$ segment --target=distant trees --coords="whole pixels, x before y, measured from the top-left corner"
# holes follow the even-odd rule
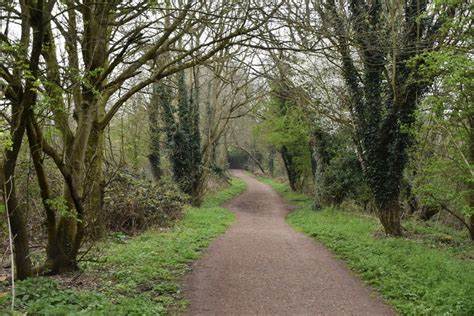
[[[272,75],[268,75],[269,95],[267,102],[263,106],[263,116],[264,120],[261,127],[256,127],[264,133],[264,138],[280,154],[291,189],[295,191],[300,190],[303,184],[302,181],[304,177],[308,172],[307,164],[310,160],[310,153],[308,127],[309,129],[308,120],[304,118],[302,107],[295,96],[296,92],[292,81],[290,64],[282,55],[279,57],[273,55],[271,64],[272,70]]]
[[[249,72],[250,68],[242,61],[249,52],[245,49],[236,47],[231,50],[221,51],[212,62],[213,67],[197,66],[179,73],[155,88],[149,109],[149,115],[155,115],[155,105],[159,108],[158,114],[159,120],[150,126],[151,153],[157,153],[155,149],[159,142],[155,137],[160,137],[164,134],[161,150],[169,159],[172,166],[172,175],[183,191],[192,198],[193,204],[199,205],[205,190],[206,182],[209,176],[216,172],[223,177],[223,171],[226,167],[218,158],[219,151],[225,150],[220,144],[227,131],[230,121],[246,113],[253,102],[259,98],[260,92],[255,89],[254,78]]]

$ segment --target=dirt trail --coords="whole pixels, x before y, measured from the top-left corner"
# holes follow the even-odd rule
[[[300,233],[294,231],[284,220],[289,208],[273,189],[241,171],[234,171],[234,175],[239,177],[247,183],[248,187],[246,192],[229,202],[226,207],[235,212],[237,220],[227,232],[212,243],[202,258],[195,263],[192,271],[185,280],[185,296],[190,302],[187,315],[378,315],[394,315],[393,310],[387,306],[345,267],[343,263],[333,257],[326,248]]]

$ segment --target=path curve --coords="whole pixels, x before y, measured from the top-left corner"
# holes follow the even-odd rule
[[[202,258],[193,265],[192,271],[185,279],[185,296],[190,302],[187,314],[192,315],[375,315],[394,315],[393,310],[386,305],[352,273],[323,246],[302,234],[293,230],[285,221],[289,208],[274,190],[269,186],[260,182],[242,171],[233,171],[234,175],[244,180],[247,184],[247,191],[224,205],[236,214],[236,221],[225,234],[216,239],[206,251]]]

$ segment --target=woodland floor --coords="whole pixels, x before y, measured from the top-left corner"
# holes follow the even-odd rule
[[[247,190],[224,206],[235,213],[236,221],[226,233],[215,240],[207,250],[202,258],[193,265],[193,270],[185,280],[185,296],[190,302],[188,315],[365,315],[391,315],[396,313],[357,278],[340,260],[335,258],[325,247],[293,229],[284,220],[290,209],[274,189],[242,171],[234,171],[234,175],[247,182]]]

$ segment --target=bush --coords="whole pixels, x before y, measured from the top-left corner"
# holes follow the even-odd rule
[[[340,131],[333,135],[327,135],[326,149],[329,159],[319,180],[319,193],[321,198],[321,202],[326,205],[339,205],[345,201],[350,200],[365,208],[370,201],[371,197],[368,187],[364,179],[363,171],[354,149],[347,131]]]
[[[166,226],[181,217],[183,213],[184,206],[188,201],[188,197],[180,191],[178,187],[169,180],[163,180],[158,183],[154,183],[148,180],[140,178],[132,174],[122,172],[114,177],[105,190],[104,199],[104,208],[107,215],[107,224],[109,229],[113,231],[120,231],[130,233],[141,231],[151,226]]]
[[[358,161],[354,153],[342,155],[333,158],[325,171],[323,178],[324,183],[321,189],[325,199],[330,204],[334,204],[338,205],[348,198],[356,201],[361,204],[365,204],[369,198],[369,194],[363,176],[359,161]]]

